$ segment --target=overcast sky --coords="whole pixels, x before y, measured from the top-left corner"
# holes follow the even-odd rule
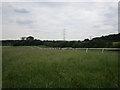
[[[114,34],[118,33],[118,3],[116,2],[3,2],[1,8],[2,6],[2,15],[3,23],[2,21],[3,30],[2,39],[20,39],[20,37],[29,36],[29,35],[33,36],[38,39],[45,40],[62,40],[63,38],[63,30],[66,29],[66,40],[82,40],[88,38],[90,38],[90,36],[95,37],[105,35]]]

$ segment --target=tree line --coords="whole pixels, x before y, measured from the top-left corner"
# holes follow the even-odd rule
[[[47,40],[42,40],[44,41],[40,40],[34,39],[35,38],[31,36],[27,37],[21,37],[21,40],[2,40],[2,46],[38,46],[42,45],[50,47],[61,48],[69,47],[74,48],[119,48],[120,46],[120,33],[118,34],[114,34],[106,36],[98,37],[91,39],[93,40],[86,39],[82,41],[78,40],[80,41],[63,41]]]

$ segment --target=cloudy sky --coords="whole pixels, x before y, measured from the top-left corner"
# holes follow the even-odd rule
[[[66,29],[66,40],[83,40],[87,38],[90,38],[90,36],[95,37],[118,33],[118,3],[116,2],[3,2],[1,8],[2,6],[2,28],[3,26],[2,33],[2,39],[6,40],[7,39],[20,39],[20,37],[29,36],[29,35],[33,36],[38,39],[45,40],[63,40],[63,30]]]

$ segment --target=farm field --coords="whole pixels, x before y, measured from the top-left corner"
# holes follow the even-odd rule
[[[2,82],[3,88],[117,88],[118,86],[118,51],[111,51],[105,50],[102,54],[101,50],[88,50],[88,54],[85,50],[59,50],[41,49],[38,47],[27,47],[23,46],[25,47],[3,47],[2,54]]]

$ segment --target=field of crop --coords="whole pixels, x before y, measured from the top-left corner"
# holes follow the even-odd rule
[[[87,54],[85,50],[55,50],[43,49],[39,49],[39,47],[3,47],[2,56],[2,73],[2,77],[3,81],[2,82],[3,88],[114,88],[118,87],[118,52],[116,51],[111,51],[105,50],[102,54],[101,50],[89,50]]]

